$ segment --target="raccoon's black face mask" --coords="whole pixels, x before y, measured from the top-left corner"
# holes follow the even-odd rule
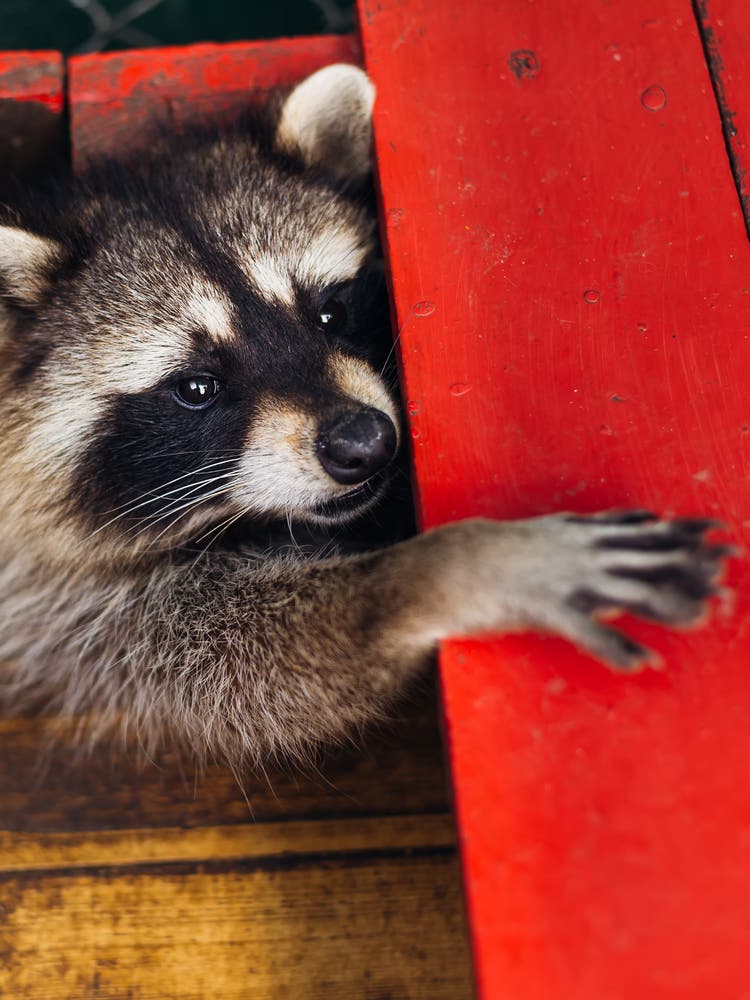
[[[9,305],[5,347],[15,369],[19,417],[48,474],[49,494],[61,496],[96,529],[173,544],[211,532],[243,516],[327,524],[349,520],[371,505],[384,490],[401,435],[391,376],[384,375],[391,349],[385,288],[377,255],[373,215],[355,195],[369,168],[371,85],[359,69],[336,65],[311,76],[290,94],[276,118],[245,133],[211,140],[193,138],[186,146],[155,154],[132,168],[106,164],[82,179],[34,229],[0,225],[0,276]]]

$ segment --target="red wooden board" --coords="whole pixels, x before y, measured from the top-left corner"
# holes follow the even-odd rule
[[[634,505],[674,513],[718,515],[747,550],[750,519],[750,252],[690,0],[583,0],[576,4],[473,0],[459,10],[445,0],[359,0],[365,63],[377,86],[376,148],[422,523],[429,525],[474,513],[511,517],[568,508],[579,511]],[[748,990],[746,960],[750,905],[750,668],[748,563],[737,561],[731,570],[736,604],[699,633],[677,634],[633,622],[627,626],[664,655],[664,671],[616,677],[559,640],[532,636],[447,644],[441,666],[479,992],[484,999],[739,998]]]
[[[2,187],[11,175],[27,177],[30,173],[40,173],[47,166],[54,167],[61,156],[65,138],[62,114],[64,103],[64,73],[62,56],[57,52],[41,51],[37,52],[0,52],[0,132],[4,138],[0,151],[0,197],[2,197]]]
[[[327,64],[335,62],[359,63],[359,47],[353,36],[324,36],[268,41],[140,50],[73,57],[68,61],[71,132],[75,164],[82,167],[91,151],[99,154],[116,153],[124,148],[145,147],[158,128],[178,128],[186,121],[231,119],[274,87],[289,85]]]
[[[64,101],[63,78],[63,60],[60,53],[49,51],[37,51],[35,52],[0,52],[0,100],[11,99],[15,101],[34,101],[56,113],[62,112]]]

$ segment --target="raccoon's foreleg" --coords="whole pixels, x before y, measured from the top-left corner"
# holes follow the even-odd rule
[[[394,616],[381,622],[385,631],[400,627],[405,645],[421,642],[433,645],[445,636],[490,630],[517,631],[529,628],[560,634],[615,668],[632,669],[656,659],[653,653],[618,631],[601,624],[597,615],[625,611],[668,625],[684,625],[697,621],[706,610],[705,599],[717,593],[717,581],[725,557],[734,551],[728,546],[706,544],[705,535],[716,523],[697,519],[659,520],[647,512],[634,511],[585,516],[561,514],[511,522],[468,520],[430,532],[380,555],[393,596]]]
[[[596,613],[622,609],[668,624],[687,624],[702,616],[706,598],[714,593],[726,548],[705,543],[710,521],[663,521],[637,513],[582,517],[559,515],[515,522],[471,520],[434,530],[385,550],[356,557],[317,562],[261,564],[259,568],[238,561],[160,581],[143,608],[139,656],[150,680],[160,680],[147,706],[184,731],[192,741],[237,758],[258,752],[296,752],[313,742],[336,739],[381,712],[428,659],[440,638],[477,631],[537,628],[561,634],[616,667],[630,669],[650,659],[650,653],[619,632],[597,622]]]

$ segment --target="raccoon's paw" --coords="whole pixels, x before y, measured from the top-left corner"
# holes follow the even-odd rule
[[[721,525],[706,519],[684,519],[662,520],[647,511],[605,513],[588,517],[563,515],[567,540],[581,546],[576,563],[576,576],[565,599],[566,611],[560,629],[571,640],[616,668],[630,670],[646,664],[658,665],[658,656],[619,631],[602,624],[597,618],[601,615],[625,612],[670,626],[682,626],[698,622],[707,612],[707,599],[720,593],[718,583],[726,558],[736,552],[731,546],[707,543],[706,534]]]

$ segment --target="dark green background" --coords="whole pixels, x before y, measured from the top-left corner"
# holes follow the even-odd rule
[[[66,0],[0,0],[0,49],[50,48],[69,53],[77,51],[110,50],[144,44],[183,44],[196,41],[222,41],[347,31],[353,27],[353,0],[268,0],[264,2],[233,0],[164,0],[156,7],[129,23],[131,28],[152,37],[150,42],[145,38],[113,39],[105,32],[97,34],[92,19],[84,9]],[[129,0],[94,0],[94,5],[107,14],[116,15],[131,4]],[[81,6],[91,0],[78,0]]]

